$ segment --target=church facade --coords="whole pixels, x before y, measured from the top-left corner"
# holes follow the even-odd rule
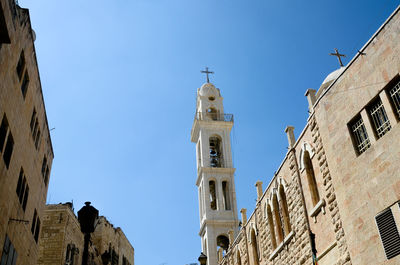
[[[293,127],[289,126],[285,129],[288,139],[288,151],[281,164],[265,188],[260,180],[255,184],[257,201],[254,211],[248,217],[245,208],[241,210],[241,229],[230,228],[224,220],[224,229],[214,234],[204,234],[201,228],[202,250],[208,257],[208,265],[230,265],[307,264],[330,265],[400,264],[400,122],[400,7],[393,13],[348,64],[328,75],[318,90],[308,89],[305,94],[309,104],[309,115],[307,123],[296,140]],[[223,127],[231,127],[230,121],[221,118],[217,105],[200,108],[199,95],[197,105],[197,114],[192,131],[192,141],[197,143],[197,163],[210,163],[211,167],[207,169],[198,166],[198,179],[201,227],[217,223],[225,212],[211,216],[203,213],[212,210],[214,199],[218,209],[224,206],[225,194],[219,181],[213,184],[212,177],[218,180],[222,172],[218,166],[212,165],[213,153],[211,133],[221,132],[223,156],[231,147]],[[199,117],[205,112],[212,121],[214,112],[220,123],[208,121],[210,129],[203,137]],[[208,245],[203,240],[217,242],[220,235],[228,237],[228,246],[218,250],[218,244]],[[230,182],[230,200],[236,204],[232,171]],[[212,84],[206,84],[198,91],[200,95],[204,86],[213,88]],[[218,186],[215,200],[213,193]],[[232,223],[238,221],[232,216]]]

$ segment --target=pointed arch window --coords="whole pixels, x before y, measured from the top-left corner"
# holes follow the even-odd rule
[[[238,265],[242,265],[241,260],[241,258],[239,249],[237,250],[236,259],[237,260],[236,263]]]
[[[283,185],[281,184],[279,188],[279,194],[280,200],[279,202],[283,220],[284,224],[284,233],[286,237],[291,231],[291,228],[289,214],[286,196]]]
[[[269,226],[270,233],[270,237],[272,245],[272,248],[275,249],[277,247],[275,234],[273,218],[271,208],[269,204],[267,204],[266,208],[267,214],[267,218]]]
[[[229,189],[229,183],[227,181],[223,181],[222,184],[223,197],[224,209],[227,210],[231,210],[230,196]]]
[[[254,265],[259,265],[259,259],[260,255],[258,246],[257,241],[256,234],[254,229],[252,229],[251,232],[251,241],[253,256]]]
[[[273,213],[275,224],[275,229],[277,237],[277,244],[280,244],[283,240],[283,233],[281,217],[279,211],[279,207],[276,192],[273,196],[272,201],[273,209]]]
[[[218,112],[215,108],[211,107],[207,109],[207,117],[208,117],[212,120],[218,120]]]
[[[216,182],[214,180],[210,180],[209,183],[210,202],[210,206],[212,210],[216,210],[217,208],[217,203],[216,186]]]
[[[223,255],[225,255],[229,247],[229,240],[227,236],[223,235],[219,235],[217,238],[217,252],[219,249],[223,249],[222,250]]]
[[[306,172],[307,180],[312,201],[313,205],[313,206],[317,205],[320,199],[318,191],[317,186],[316,180],[312,163],[310,156],[310,153],[306,150],[304,150],[303,160],[304,166]]]

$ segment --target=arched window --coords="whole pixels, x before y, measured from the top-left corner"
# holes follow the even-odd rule
[[[212,137],[211,136],[209,140],[210,158],[210,167],[223,167],[222,145],[221,140],[219,137],[215,136]]]
[[[255,231],[253,228],[251,231],[251,241],[253,256],[254,265],[259,265],[259,251],[258,247],[257,242]]]
[[[217,252],[220,251],[222,251],[223,256],[225,255],[229,247],[229,240],[227,236],[223,235],[219,235],[217,238]],[[218,250],[221,249],[223,250]]]
[[[229,189],[229,185],[227,181],[223,181],[222,184],[223,197],[224,209],[227,210],[231,210],[230,197]]]
[[[237,252],[236,257],[237,262],[236,260],[236,265],[242,265],[241,260],[240,252],[238,248]]]
[[[207,109],[207,117],[208,117],[213,120],[218,120],[218,113],[216,109],[212,107],[211,107]]]
[[[280,200],[279,202],[282,213],[282,215],[284,223],[284,231],[286,237],[291,231],[291,228],[289,216],[287,201],[283,185],[281,184],[279,188],[279,194]]]
[[[268,203],[267,206],[267,217],[269,226],[271,242],[272,244],[272,248],[275,249],[277,247],[275,234],[274,225],[271,209],[270,205]]]
[[[313,205],[314,207],[319,201],[320,200],[316,182],[314,171],[312,163],[309,152],[306,150],[304,150],[304,154],[303,159],[304,167],[306,171],[307,179]]]
[[[216,210],[217,208],[217,203],[216,186],[216,182],[214,180],[210,180],[209,183],[210,201],[210,206],[212,210]]]
[[[279,207],[276,194],[274,194],[272,200],[273,209],[273,213],[275,224],[275,229],[277,237],[277,244],[281,243],[283,241],[283,237],[282,224],[280,215],[279,211]]]

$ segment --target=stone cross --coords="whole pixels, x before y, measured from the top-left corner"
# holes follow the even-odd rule
[[[201,71],[201,73],[205,73],[207,77],[207,83],[209,83],[209,74],[214,74],[214,72],[213,71],[209,71],[207,66],[205,71]]]
[[[342,62],[341,57],[346,57],[346,55],[342,54],[339,53],[337,48],[333,48],[335,49],[335,53],[330,53],[330,55],[335,56],[337,56],[341,67],[343,67],[343,63]]]

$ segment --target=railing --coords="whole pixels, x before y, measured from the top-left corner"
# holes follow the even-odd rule
[[[220,121],[229,122],[233,122],[233,114],[222,114],[210,112],[197,112],[195,116],[195,119],[199,120],[214,121]]]

